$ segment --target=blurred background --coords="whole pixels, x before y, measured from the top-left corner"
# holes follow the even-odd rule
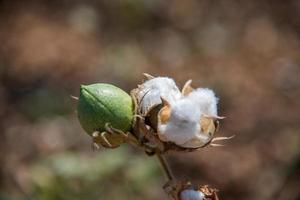
[[[222,123],[218,136],[229,136],[235,134],[235,138],[227,142],[224,148],[206,148],[198,152],[167,156],[177,178],[218,187],[221,200],[237,199],[254,200],[300,200],[300,2],[296,0],[280,1],[234,1],[203,1],[113,0],[30,0],[26,1],[0,0],[0,196],[1,200],[17,200],[38,199],[45,200],[108,199],[143,200],[167,199],[162,189],[165,178],[155,157],[148,157],[142,152],[125,145],[115,150],[102,149],[92,152],[91,139],[81,128],[75,115],[76,103],[69,98],[70,94],[78,96],[80,84],[103,82],[114,84],[129,92],[143,80],[142,73],[146,72],[156,76],[169,76],[174,78],[180,87],[189,79],[193,79],[193,87],[208,87],[214,90],[220,99],[219,114],[227,117]]]

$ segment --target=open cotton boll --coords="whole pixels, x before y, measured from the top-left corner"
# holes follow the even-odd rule
[[[192,98],[184,97],[179,99],[161,109],[161,110],[158,114],[158,135],[161,140],[167,142],[172,142],[179,146],[186,148],[197,148],[202,147],[209,143],[213,137],[215,130],[214,120],[203,115],[207,114],[201,111],[206,109],[200,109],[199,105]]]
[[[203,145],[210,139],[208,135],[201,133],[201,129],[199,121],[202,114],[198,108],[197,110],[194,102],[187,98],[182,98],[170,104],[170,108],[165,108],[170,110],[170,114],[169,118],[167,122],[163,122],[160,118],[163,111],[159,112],[158,129],[158,133],[159,137],[162,141],[171,142],[183,147],[192,148],[198,147]]]
[[[199,107],[200,111],[206,115],[211,116],[217,116],[217,105],[218,99],[215,95],[215,94],[211,89],[205,88],[197,88],[188,95],[187,98],[191,99],[191,101],[195,102],[198,107]]]
[[[144,115],[148,110],[154,106],[162,103],[161,98],[161,97],[165,99],[169,102],[171,103],[180,98],[181,94],[173,79],[166,77],[158,77],[148,80],[141,85],[139,87],[138,98],[140,102],[141,111]]]
[[[191,189],[185,189],[187,190],[183,190],[180,194],[180,199],[183,200],[204,200],[205,195],[202,192]]]

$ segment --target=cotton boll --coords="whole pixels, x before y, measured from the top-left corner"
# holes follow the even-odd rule
[[[207,145],[212,139],[216,129],[215,120],[217,116],[217,102],[218,100],[212,90],[205,88],[199,88],[194,90],[190,85],[191,81],[188,81],[183,88],[182,92],[180,92],[173,79],[166,77],[157,77],[155,78],[146,74],[146,76],[149,79],[137,88],[137,98],[141,114],[148,117],[147,119],[151,127],[156,131],[161,141],[167,142],[171,142],[179,146],[186,148],[198,148]],[[162,105],[162,107],[155,107],[158,105]]]
[[[217,116],[217,105],[218,99],[213,91],[207,88],[200,88],[196,89],[189,94],[188,94],[187,98],[191,99],[191,101],[195,102],[195,104],[199,107],[200,111],[206,115],[211,116]]]
[[[187,190],[183,190],[180,194],[180,199],[183,200],[204,200],[205,195],[202,192],[191,189],[185,189]]]
[[[197,89],[191,93],[187,96],[184,96],[177,100],[162,108],[158,115],[158,135],[161,140],[167,142],[172,142],[182,147],[189,148],[197,148],[202,147],[209,143],[212,139],[216,130],[215,121],[211,116],[216,116],[217,114],[216,103],[217,105],[217,100],[214,94],[211,90],[207,89]]]
[[[155,106],[162,103],[161,98],[165,99],[169,102],[173,102],[181,97],[181,94],[173,79],[166,77],[157,77],[149,80],[148,80],[141,85],[139,87],[139,91],[137,95],[139,101],[142,114],[146,114],[149,110],[150,109]]]
[[[158,132],[159,138],[163,141],[168,142],[172,142],[180,146],[188,148],[194,148],[202,146],[210,140],[210,136],[202,133],[201,130],[201,126],[199,122],[200,118],[202,114],[193,101],[187,98],[182,98],[172,103],[168,106],[163,108],[159,113],[158,128]],[[162,120],[165,110],[165,109],[169,109],[169,116],[167,121]]]

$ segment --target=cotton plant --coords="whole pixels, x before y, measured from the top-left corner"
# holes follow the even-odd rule
[[[158,158],[167,176],[168,181],[164,188],[168,195],[176,200],[199,200],[206,199],[217,200],[216,190],[206,186],[200,186],[194,187],[181,181],[177,181],[164,158],[163,154],[170,152],[188,152],[195,151],[207,146],[221,146],[214,141],[230,139],[232,137],[215,137],[215,134],[218,129],[219,121],[222,117],[218,116],[217,107],[218,99],[213,91],[207,88],[198,88],[194,89],[191,85],[191,80],[187,81],[181,91],[173,79],[168,77],[154,77],[148,74],[144,74],[146,80],[136,88],[131,91],[129,95],[121,89],[110,84],[99,83],[85,86],[81,86],[79,98],[74,98],[78,100],[77,114],[81,125],[86,132],[92,137],[92,146],[98,148],[101,146],[107,148],[116,148],[124,143],[128,143],[134,146],[142,149],[149,155],[157,155]]]

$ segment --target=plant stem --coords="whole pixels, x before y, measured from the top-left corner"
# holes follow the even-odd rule
[[[159,161],[160,162],[163,169],[169,181],[174,180],[174,177],[172,172],[166,160],[161,153],[156,153],[156,155]]]

